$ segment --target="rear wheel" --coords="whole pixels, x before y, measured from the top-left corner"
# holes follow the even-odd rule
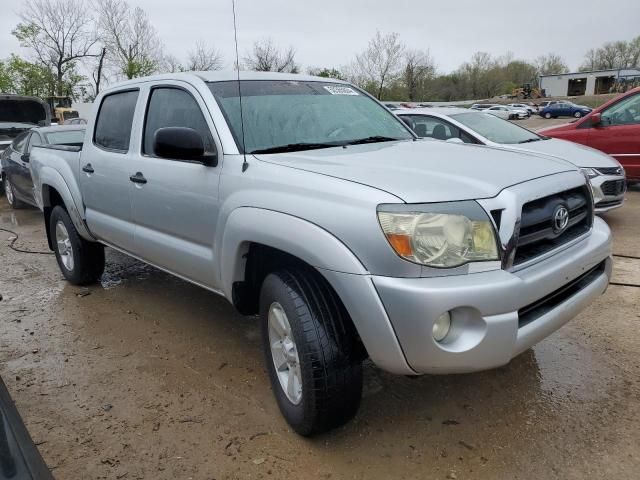
[[[307,436],[323,432],[339,426],[350,420],[358,410],[362,389],[362,351],[347,313],[339,300],[324,278],[312,270],[292,268],[269,274],[263,282],[260,297],[263,347],[272,388],[279,407],[286,420],[297,433]]]
[[[60,270],[68,281],[75,285],[85,285],[96,282],[103,273],[105,265],[104,247],[97,243],[87,241],[79,235],[66,210],[60,206],[55,206],[51,212],[49,226],[50,237],[53,241],[55,254]]]
[[[16,197],[14,188],[8,177],[4,174],[2,179],[3,181],[3,186],[5,195],[9,204],[13,209],[18,209],[26,207],[24,203]]]

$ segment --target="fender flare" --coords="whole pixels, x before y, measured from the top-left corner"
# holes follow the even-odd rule
[[[43,210],[47,207],[51,206],[48,189],[51,188],[57,191],[60,196],[75,227],[80,235],[87,240],[92,241],[96,241],[87,228],[82,214],[83,210],[79,209],[74,198],[71,190],[63,177],[59,172],[52,168],[43,166],[39,173],[39,179],[40,188],[38,202]]]
[[[246,260],[245,256],[251,243],[259,243],[285,252],[298,258],[315,268],[359,275],[365,275],[369,273],[352,251],[334,235],[315,224],[285,213],[253,207],[239,207],[231,212],[223,228],[223,235],[218,253],[220,269],[220,285],[226,297],[231,299],[233,283],[243,279]]]

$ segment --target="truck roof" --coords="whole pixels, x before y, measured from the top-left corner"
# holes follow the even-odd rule
[[[239,79],[237,70],[221,70],[219,71],[183,72],[163,74],[142,77],[118,83],[105,90],[119,89],[128,85],[134,85],[151,81],[166,80],[185,80],[189,81],[200,80],[206,82],[214,82],[231,81]],[[271,72],[241,71],[239,73],[240,80],[269,80],[316,81],[338,83],[349,83],[344,81],[336,79],[302,74]]]

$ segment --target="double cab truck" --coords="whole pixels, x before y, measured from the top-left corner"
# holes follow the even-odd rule
[[[610,230],[595,214],[587,177],[569,162],[539,154],[418,139],[405,124],[365,92],[340,80],[289,74],[245,72],[179,73],[138,79],[116,85],[97,96],[83,146],[36,146],[30,156],[36,199],[44,214],[49,244],[67,281],[81,285],[96,281],[104,270],[106,245],[226,297],[242,314],[259,316],[267,370],[280,411],[296,432],[308,436],[343,424],[354,416],[361,400],[363,359],[370,358],[380,369],[404,375],[470,372],[502,366],[559,328],[606,290],[612,269]]]

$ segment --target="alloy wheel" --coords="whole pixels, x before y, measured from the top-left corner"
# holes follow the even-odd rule
[[[55,233],[58,252],[62,263],[68,271],[73,271],[74,265],[73,249],[71,243],[70,237],[66,227],[61,220],[56,223]]]
[[[268,316],[268,326],[270,349],[273,362],[280,385],[288,400],[296,406],[302,401],[302,380],[300,363],[296,345],[286,313],[280,303],[275,302],[270,305]]]

